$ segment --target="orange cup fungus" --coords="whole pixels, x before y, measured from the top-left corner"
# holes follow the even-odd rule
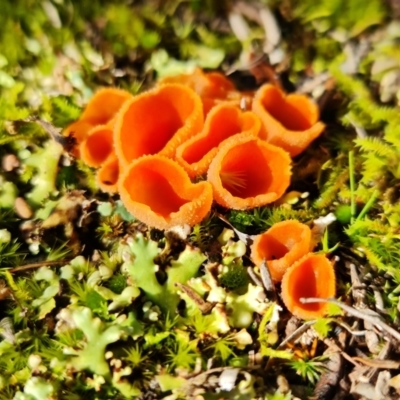
[[[319,117],[319,111],[317,106],[311,99],[304,95],[300,94],[286,94],[279,88],[270,84],[265,84],[256,93],[252,105],[252,110],[261,118],[263,125],[263,132],[259,135],[270,143],[280,147],[289,152],[292,157],[296,156],[306,149],[309,144],[321,134],[325,127],[323,123],[318,121]]]
[[[112,122],[106,125],[98,125],[91,129],[88,133],[87,137],[82,142],[79,147],[81,159],[89,166],[92,167],[97,167],[101,166],[114,151],[113,148],[113,124]]]
[[[168,83],[178,83],[186,85],[195,91],[202,99],[204,110],[204,114],[207,114],[216,105],[222,102],[229,101],[233,101],[238,104],[243,94],[237,91],[233,83],[222,74],[218,72],[212,72],[206,73],[198,67],[192,73],[186,74],[180,74],[176,76],[164,77],[160,82],[161,84]]]
[[[117,192],[118,188],[118,183],[120,172],[120,168],[118,160],[114,152],[110,154],[110,155],[101,166],[97,172],[97,182],[101,190],[105,192],[113,193]]]
[[[286,271],[292,264],[311,251],[313,247],[311,229],[306,225],[294,220],[287,220],[275,224],[264,233],[259,235],[255,238],[251,248],[251,259],[257,265],[261,265],[265,258],[272,278],[275,282],[280,282]]]
[[[283,195],[290,184],[291,170],[291,156],[297,155],[323,131],[324,125],[318,121],[318,108],[307,96],[295,94],[286,95],[282,90],[270,84],[262,86],[255,94],[240,92],[226,76],[217,72],[206,73],[198,68],[192,73],[161,79],[155,88],[135,96],[126,91],[114,88],[100,89],[89,101],[80,118],[65,129],[64,134],[73,135],[78,142],[77,153],[87,165],[97,168],[97,181],[102,190],[108,192],[120,192],[121,198],[128,210],[140,220],[153,227],[164,229],[183,224],[195,225],[209,213],[213,199],[222,206],[233,209],[248,209],[272,203]],[[259,238],[261,248],[252,250],[257,264],[265,257],[270,267],[277,269],[272,274],[275,281],[282,279],[284,269],[304,253],[311,250],[308,230],[295,221],[289,221],[292,236],[281,233],[278,224]],[[241,111],[242,102],[252,100],[252,111]],[[192,183],[190,179],[197,179],[207,173],[207,181]],[[274,250],[262,249],[265,244],[274,243]]]
[[[291,159],[287,152],[279,148],[257,138],[238,134],[228,139],[220,148],[210,165],[206,179],[212,184],[216,202],[225,207],[233,209],[247,209],[269,204],[280,198],[286,190],[290,183],[291,169]]]
[[[323,317],[327,312],[328,303],[313,303],[303,304],[299,299],[312,297],[323,298],[330,298],[335,296],[335,292],[336,282],[334,269],[332,263],[324,255],[309,253],[292,265],[285,274],[282,281],[282,298],[288,310],[295,316],[302,319],[311,319]]]
[[[129,212],[141,221],[152,227],[160,229],[168,229],[174,226],[187,224],[192,226],[202,221],[209,212],[212,204],[212,186],[207,182],[192,183],[187,173],[177,162],[160,155],[149,155],[135,160],[125,170],[119,182],[119,191],[123,202]]]
[[[104,88],[97,91],[87,104],[79,120],[71,124],[65,129],[63,134],[66,136],[73,136],[79,145],[87,137],[91,129],[98,125],[106,125],[112,120],[119,110],[124,102],[133,97],[130,93],[124,90],[116,88]]]
[[[87,137],[79,146],[80,154],[83,161],[88,165],[92,167],[100,167],[97,173],[97,182],[101,190],[106,192],[113,193],[117,191],[117,183],[119,176],[119,163],[114,151],[113,134],[113,130],[115,119],[112,119],[107,125],[98,125],[90,130]]]
[[[126,167],[134,160],[144,155],[159,154],[173,159],[177,147],[182,143],[202,129],[204,120],[202,104],[198,95],[191,88],[178,84],[164,84],[154,89],[136,96],[124,104],[117,117],[114,133],[115,150],[122,166]]]
[[[198,134],[190,138],[178,147],[176,153],[175,158],[186,170],[192,178],[206,173],[211,162],[215,156],[219,148],[224,142],[228,138],[236,134],[242,133],[244,135],[257,137],[261,128],[261,123],[259,118],[252,112],[242,112],[237,106],[227,103],[223,103],[214,107],[207,116],[205,122],[203,130]]]

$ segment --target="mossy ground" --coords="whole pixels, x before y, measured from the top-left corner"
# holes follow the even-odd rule
[[[0,399],[244,399],[398,399],[399,382],[400,202],[400,10],[395,0],[329,0],[189,1],[156,1],[2,0],[0,16],[0,294]],[[67,152],[73,145],[60,136],[61,130],[78,118],[85,103],[100,86],[117,86],[134,93],[149,88],[158,77],[189,71],[193,66],[226,72],[240,89],[254,89],[274,74],[286,90],[306,93],[318,101],[326,132],[294,161],[293,178],[288,193],[279,204],[246,212],[228,211],[215,207],[208,220],[184,233],[150,230],[127,212],[118,198],[98,191],[93,171]],[[336,218],[322,233],[318,247],[335,261],[339,307],[333,304],[327,317],[313,321],[296,321],[262,283],[258,268],[252,272],[246,240],[282,220],[295,219],[308,224],[332,213]]]

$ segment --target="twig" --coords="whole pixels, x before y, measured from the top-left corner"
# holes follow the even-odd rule
[[[315,303],[329,303],[334,304],[338,306],[351,315],[369,322],[385,331],[399,341],[400,341],[400,333],[384,322],[380,318],[378,314],[374,315],[368,314],[360,310],[358,310],[339,301],[335,299],[331,298],[327,299],[321,298],[300,298],[300,302],[304,304]]]
[[[397,369],[400,367],[400,363],[392,360],[373,360],[355,356],[357,357],[353,357],[353,359],[367,366],[377,369]]]
[[[65,260],[51,261],[45,261],[34,263],[24,265],[13,268],[8,271],[12,273],[13,273],[41,267],[44,266],[51,266],[60,265],[68,263],[71,260],[69,259]]]
[[[203,300],[199,294],[191,288],[189,286],[179,283],[175,283],[175,287],[176,286],[181,290],[187,294],[196,304],[199,308],[203,315],[204,314],[208,314],[212,309],[215,305],[217,303],[211,303]]]
[[[360,365],[349,355],[338,346],[332,339],[326,338],[323,341],[326,345],[334,350],[339,352],[345,359],[357,367],[360,367]]]
[[[334,321],[334,322],[348,331],[351,335],[356,336],[363,336],[366,334],[367,330],[361,330],[357,331],[353,330],[352,329],[348,324],[342,321]]]
[[[44,120],[39,117],[35,116],[31,116],[23,120],[25,122],[31,122],[36,123],[42,127],[50,137],[65,148],[70,140],[69,138],[60,134],[61,129],[57,128],[49,122]]]
[[[247,270],[247,271],[249,275],[252,280],[257,286],[264,287],[263,283],[258,277],[255,273],[252,267],[248,267]]]
[[[253,240],[253,237],[242,232],[241,232],[234,227],[223,215],[216,213],[215,215],[224,222],[235,232],[239,239],[240,240],[244,242],[247,246],[252,244]]]
[[[260,269],[262,282],[265,289],[267,293],[272,301],[276,301],[277,299],[276,291],[275,290],[275,286],[272,280],[271,274],[267,264],[266,259],[263,259],[263,261],[261,264]]]
[[[350,274],[352,285],[352,294],[353,298],[357,305],[357,306],[361,305],[365,306],[365,301],[364,303],[366,293],[365,291],[365,287],[362,283],[359,276],[356,267],[357,266],[353,263],[349,263]],[[347,263],[346,261],[346,265],[347,267]]]
[[[392,346],[390,341],[386,341],[385,345],[383,347],[379,353],[377,359],[378,360],[386,360],[388,357],[391,351]],[[377,367],[375,366],[369,371],[370,372],[366,375],[369,380],[373,380],[372,379],[377,372]]]
[[[384,306],[384,303],[382,295],[378,288],[374,285],[369,286],[371,287],[374,293],[375,303],[375,307],[379,312],[383,313],[387,313]]]
[[[313,321],[308,321],[306,322],[283,340],[279,345],[277,349],[279,350],[285,347],[287,343],[288,343],[293,340],[295,340],[300,336],[312,326],[315,324],[316,320],[311,320]]]

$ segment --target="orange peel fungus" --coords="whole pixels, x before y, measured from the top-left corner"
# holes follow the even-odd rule
[[[204,110],[204,114],[206,114],[216,105],[224,101],[234,101],[239,103],[241,95],[236,89],[233,83],[222,74],[218,72],[212,72],[206,73],[198,67],[191,73],[185,74],[181,74],[174,76],[165,77],[160,80],[160,84],[173,83],[177,83],[182,84],[191,88],[200,96],[203,103]]]
[[[79,119],[68,126],[63,132],[64,136],[72,136],[77,140],[78,145],[86,139],[90,131],[97,125],[107,125],[114,117],[124,103],[126,101],[133,97],[131,93],[121,89],[110,87],[112,88],[104,88],[97,91],[87,104]]]
[[[113,146],[113,121],[112,121],[105,125],[97,125],[89,131],[87,137],[82,142],[79,147],[81,159],[90,167],[97,167],[101,166],[114,151]]]
[[[335,272],[332,264],[326,256],[319,254],[309,253],[292,265],[285,274],[282,281],[282,298],[288,310],[295,316],[302,319],[311,319],[323,317],[327,313],[328,303],[313,303],[303,304],[299,299],[312,297],[323,298],[330,298],[335,296],[336,290],[336,283]]]
[[[102,191],[110,193],[115,193],[118,189],[118,182],[120,175],[120,166],[117,157],[113,151],[97,171],[96,179],[99,186]]]
[[[270,143],[280,147],[289,152],[292,157],[296,156],[306,149],[309,144],[321,134],[325,127],[323,123],[318,121],[319,117],[319,111],[317,105],[307,96],[300,94],[286,94],[279,88],[270,84],[266,84],[259,88],[254,97],[252,105],[252,110],[261,118],[263,125],[263,132],[259,135]]]
[[[312,233],[310,227],[295,220],[287,220],[275,224],[264,233],[259,235],[255,238],[251,248],[251,259],[257,265],[261,265],[264,259],[265,259],[272,278],[276,282],[280,282],[288,268],[302,257],[310,252],[313,246],[312,241]]]
[[[90,130],[85,140],[81,143],[79,147],[81,159],[88,165],[96,168],[100,167],[97,171],[96,179],[101,190],[106,192],[113,193],[117,192],[117,184],[119,176],[119,163],[114,150],[113,136],[113,130],[115,119],[112,119],[107,125],[98,125]]]
[[[206,179],[212,184],[214,192],[214,198],[218,204],[231,209],[248,209],[272,203],[283,195],[290,183],[291,169],[291,159],[287,152],[260,139],[239,134],[228,139],[220,148],[210,165]]]
[[[219,147],[223,144],[225,140],[234,135],[240,133],[244,135],[257,137],[261,128],[261,120],[252,112],[243,112],[236,106],[231,104],[223,103],[214,107],[207,116],[205,121],[203,130],[198,134],[192,137],[178,147],[175,156],[176,161],[183,166],[192,178],[206,173],[212,160],[215,156]]]
[[[118,114],[114,131],[114,140],[116,153],[123,167],[128,166],[130,162],[144,155],[159,154],[173,159],[177,147],[188,138],[201,131],[204,121],[202,104],[199,96],[191,88],[178,84],[165,84],[133,97],[130,101],[126,102]]]
[[[118,185],[122,201],[129,212],[141,221],[152,227],[160,229],[168,229],[174,226],[187,224],[192,226],[202,221],[209,212],[212,204],[212,186],[207,182],[192,183],[187,173],[177,162],[160,155],[151,155],[142,157],[132,162],[123,173]]]

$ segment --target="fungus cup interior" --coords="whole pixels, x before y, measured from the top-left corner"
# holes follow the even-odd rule
[[[265,165],[266,155],[254,140],[234,147],[227,152],[221,164],[220,171],[220,177],[223,187],[227,190],[234,196],[242,198],[253,197],[270,191],[274,191],[273,187],[273,178],[271,170],[267,168],[265,169],[258,167],[261,165]],[[251,155],[251,160],[248,159]]]
[[[215,200],[220,204],[228,208],[239,209],[252,208],[273,202],[283,195],[290,183],[290,170],[291,160],[288,154],[281,149],[256,138],[239,134],[228,139],[221,147],[210,165],[207,178],[213,186]]]
[[[289,311],[294,315],[303,319],[307,319],[323,317],[327,312],[327,303],[312,303],[304,304],[299,301],[302,298],[316,297],[321,298],[329,298],[335,296],[335,288],[336,282],[334,269],[330,261],[324,255],[320,255],[309,253],[290,267],[285,274],[282,281],[282,298]]]
[[[203,113],[200,98],[192,90],[181,85],[164,85],[154,90],[137,96],[125,104],[118,116],[115,131],[115,143],[116,149],[125,164],[144,155],[156,154],[164,150],[172,138],[179,144],[202,129],[203,121]],[[166,156],[174,155],[175,148],[167,152]]]
[[[252,109],[260,118],[262,122],[262,129],[259,136],[268,142],[284,149],[293,157],[295,157],[306,149],[312,141],[316,139],[323,131],[325,126],[322,122],[318,121],[319,115],[319,111],[317,106],[311,99],[304,95],[298,94],[291,94],[287,95],[277,87],[267,84],[258,89],[252,103]]]
[[[97,126],[90,131],[87,138],[81,143],[80,150],[81,157],[84,162],[88,165],[92,167],[97,167],[101,165],[110,155],[113,151],[113,130],[107,125],[101,125]]]
[[[198,162],[209,152],[220,145],[222,141],[234,135],[242,132],[251,130],[256,137],[260,128],[260,123],[257,116],[251,112],[242,113],[236,106],[223,104],[213,108],[207,117],[204,128],[202,132],[181,145],[182,149],[180,155],[186,162],[190,164]]]
[[[235,105],[226,103],[215,106],[207,116],[203,129],[200,133],[189,139],[177,148],[176,155],[176,159],[187,171],[192,178],[196,176],[206,173],[210,164],[220,148],[228,138],[238,134],[255,137],[259,134],[261,127],[261,121],[253,112],[243,112]]]
[[[265,258],[272,277],[275,282],[280,282],[287,269],[295,262],[312,250],[312,234],[310,228],[306,225],[294,220],[289,220],[276,223],[266,232],[256,237],[251,248],[251,258],[256,265],[260,265]]]
[[[303,95],[295,94],[290,94],[286,96],[280,89],[272,85],[266,85],[265,89],[260,88],[262,95],[257,97],[267,112],[284,126],[286,129],[294,131],[303,131],[308,129],[316,123],[318,119],[318,110],[315,104],[310,99]]]
[[[113,153],[112,153],[99,169],[97,173],[97,181],[100,187],[103,191],[112,193],[117,191],[117,186],[119,178],[119,173],[120,173],[118,160]]]
[[[133,162],[124,174],[119,187],[122,200],[129,211],[140,220],[150,225],[161,229],[186,223],[192,225],[201,221],[210,210],[212,202],[212,188],[208,182],[192,183],[186,172],[178,163],[163,156],[156,155],[154,156],[145,156]]]

